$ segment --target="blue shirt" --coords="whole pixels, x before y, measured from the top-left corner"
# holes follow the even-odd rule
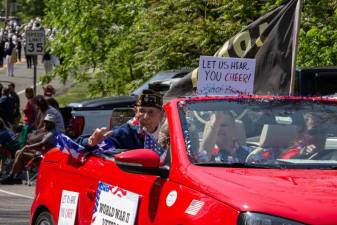
[[[14,123],[14,104],[13,99],[8,96],[2,96],[0,99],[0,117],[1,117],[6,121],[12,123]]]
[[[18,141],[17,142],[15,133],[8,129],[4,128],[5,129],[0,130],[0,143],[3,147],[4,148],[10,151],[14,154],[20,147],[20,145]]]

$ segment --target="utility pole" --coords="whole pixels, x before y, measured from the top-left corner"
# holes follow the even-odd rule
[[[11,0],[5,0],[5,15],[7,21],[8,17],[9,19],[10,13]]]

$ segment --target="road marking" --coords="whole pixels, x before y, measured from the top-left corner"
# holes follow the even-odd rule
[[[16,193],[7,191],[0,189],[0,192],[11,195],[21,197],[31,199],[35,199],[33,197],[29,196]]]
[[[16,93],[19,95],[20,95],[24,93],[25,93],[25,89],[23,90],[22,90]],[[38,82],[36,86],[40,86],[42,84],[41,80],[40,82]],[[29,87],[31,88],[35,87],[33,86],[33,85]]]

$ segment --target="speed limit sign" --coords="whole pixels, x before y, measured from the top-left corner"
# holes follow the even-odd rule
[[[42,55],[44,54],[45,36],[45,32],[42,28],[41,30],[27,30],[26,33],[26,54],[29,55]]]

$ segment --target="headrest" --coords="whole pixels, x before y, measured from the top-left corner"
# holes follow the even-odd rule
[[[260,138],[260,147],[272,147],[276,148],[289,147],[293,142],[295,138],[297,130],[295,125],[291,125],[265,124],[263,127]]]
[[[243,122],[240,120],[235,120],[235,128],[236,136],[238,140],[238,142],[242,145],[246,145],[246,132]]]

